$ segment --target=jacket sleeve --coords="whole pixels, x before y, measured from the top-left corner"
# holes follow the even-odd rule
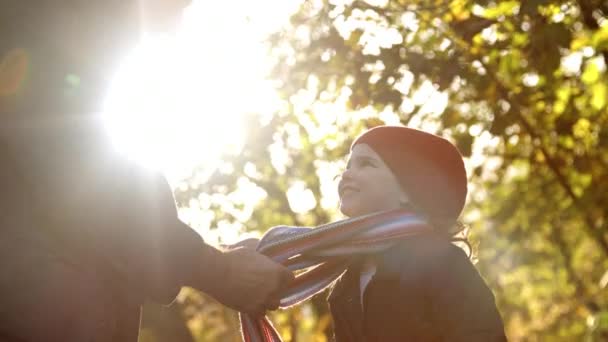
[[[129,243],[124,246],[126,254],[123,261],[133,285],[140,289],[144,289],[147,296],[161,302],[170,302],[183,286],[192,286],[204,291],[208,285],[222,278],[225,268],[222,252],[205,243],[199,234],[178,219],[176,207],[172,191],[165,178],[160,175],[132,166],[128,179],[130,184],[122,184],[123,195],[119,199],[128,209],[128,224],[124,225],[125,232],[121,235]]]
[[[450,244],[435,252],[428,270],[428,296],[431,303],[431,308],[435,327],[442,330],[443,340],[448,341],[466,341],[471,342],[480,341],[506,341],[502,320],[496,307],[493,294],[467,257],[463,250]]]
[[[112,147],[97,117],[46,116],[42,119],[15,115],[12,120],[0,127],[0,158],[12,168],[3,171],[5,190],[2,194],[0,203],[11,202],[13,207],[3,208],[3,219],[16,221],[17,213],[38,212],[36,224],[26,225],[39,228],[29,230],[40,239],[58,241],[51,244],[57,248],[56,252],[70,259],[70,263],[82,268],[95,271],[119,288],[127,287],[136,299],[151,298],[164,302],[171,301],[181,286],[186,285],[203,290],[223,275],[225,259],[220,251],[206,244],[197,233],[178,219],[173,194],[166,180],[159,174],[139,166],[120,155]],[[18,222],[11,226],[27,226]]]

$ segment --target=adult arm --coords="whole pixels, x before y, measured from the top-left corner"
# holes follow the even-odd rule
[[[191,286],[212,295],[222,303],[241,311],[257,310],[288,282],[292,275],[288,270],[250,249],[243,248],[227,252],[222,252],[206,244],[198,234],[178,219],[172,192],[166,181],[161,175],[138,166],[119,155],[105,138],[98,120],[64,119],[18,120],[8,129],[3,128],[0,135],[15,158],[14,165],[23,179],[21,190],[28,197],[28,209],[38,222],[30,225],[32,234],[44,240],[57,240],[56,254],[66,255],[73,266],[104,273],[105,281],[110,281],[120,288],[126,287],[136,300],[150,298],[163,302],[171,301],[181,286]]]
[[[128,200],[133,220],[132,228],[128,229],[129,253],[126,261],[131,263],[131,269],[136,274],[141,274],[139,283],[146,287],[151,296],[158,299],[171,298],[181,286],[190,286],[200,290],[214,297],[224,304],[241,311],[261,311],[265,308],[275,306],[275,295],[290,282],[293,276],[287,269],[255,251],[255,249],[244,247],[223,251],[218,250],[206,244],[198,234],[178,219],[173,195],[169,186],[162,176],[139,169],[135,171],[135,176],[131,177],[133,184],[121,187],[132,193],[124,196],[124,200]]]

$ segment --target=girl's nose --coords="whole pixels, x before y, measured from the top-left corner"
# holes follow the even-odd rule
[[[340,176],[340,181],[342,182],[349,181],[353,180],[353,172],[352,168],[347,168],[349,169],[345,169]]]

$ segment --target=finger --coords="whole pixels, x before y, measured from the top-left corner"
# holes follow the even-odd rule
[[[255,318],[259,318],[265,316],[266,309],[262,306],[258,306],[258,307],[248,312],[248,314]]]
[[[280,306],[280,298],[273,298],[267,303],[266,308],[267,311],[272,311],[277,310]]]
[[[289,287],[295,280],[295,276],[293,272],[286,268],[285,268],[283,272],[281,272],[279,280],[283,288]]]
[[[231,249],[244,248],[254,250],[256,250],[259,243],[259,239],[255,238],[250,238],[246,239],[230,245],[226,246]]]
[[[248,238],[236,243],[234,246],[240,246],[252,249],[256,249],[259,243],[259,239],[255,238]]]

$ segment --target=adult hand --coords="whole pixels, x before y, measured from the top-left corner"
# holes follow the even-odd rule
[[[229,250],[223,253],[225,268],[225,279],[217,279],[217,284],[207,291],[211,295],[223,304],[238,311],[258,315],[263,314],[266,310],[278,308],[281,295],[295,278],[291,271],[267,257],[257,252],[253,248],[241,247]]]
[[[256,238],[247,238],[236,243],[228,245],[221,245],[222,248],[226,250],[230,250],[235,249],[241,247],[245,247],[251,249],[256,249],[259,243],[260,239]]]

